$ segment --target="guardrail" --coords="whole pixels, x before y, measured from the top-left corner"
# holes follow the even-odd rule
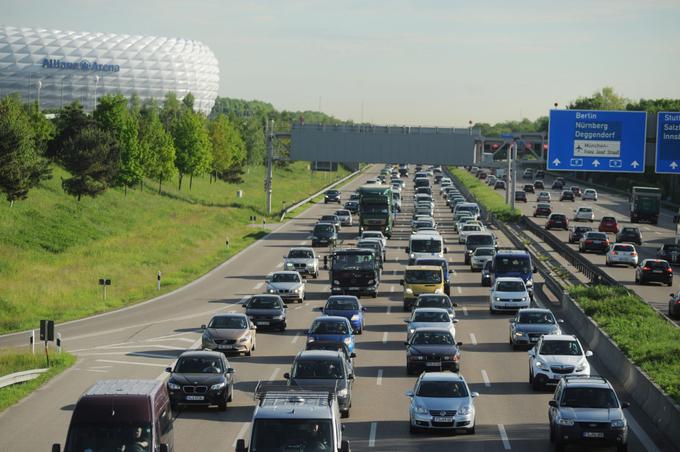
[[[49,369],[45,368],[42,368],[40,369],[36,369],[18,372],[7,375],[0,377],[0,388],[2,388],[16,384],[21,383],[32,380],[36,378]]]

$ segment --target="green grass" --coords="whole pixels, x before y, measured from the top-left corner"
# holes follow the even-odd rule
[[[60,322],[119,308],[172,290],[198,277],[261,237],[265,232],[250,225],[250,216],[255,215],[259,224],[264,212],[265,198],[263,190],[264,167],[251,167],[242,184],[229,184],[219,181],[211,184],[207,178],[195,178],[190,192],[186,177],[182,191],[177,190],[176,180],[165,185],[166,194],[158,195],[156,185],[151,184],[143,190],[111,190],[96,199],[85,198],[79,203],[64,193],[60,186],[61,178],[69,176],[62,170],[55,167],[54,178],[29,193],[29,199],[16,204],[0,204],[0,333],[37,327],[40,318],[49,318]],[[275,222],[282,205],[290,205],[319,190],[335,178],[335,173],[311,173],[306,162],[275,169],[273,183],[273,216],[266,221]],[[103,276],[113,281],[104,302],[98,282]],[[156,291],[156,272],[163,272],[161,293]],[[236,190],[244,190],[244,198],[236,198]],[[341,177],[348,173],[343,170],[336,175]]]
[[[4,388],[0,388],[0,413],[75,363],[76,359],[74,356],[65,352],[58,354],[52,349],[50,352],[50,369],[35,379],[30,381],[9,386]],[[0,353],[0,376],[2,376],[21,371],[42,368],[46,368],[46,361],[43,349],[37,347],[36,354],[34,355],[27,351],[4,351]]]
[[[515,221],[522,215],[519,209],[513,209],[505,203],[505,199],[500,194],[470,173],[464,169],[460,168],[449,168],[452,175],[472,193],[478,203],[482,205],[499,220],[504,222]]]
[[[570,294],[581,306],[614,341],[629,358],[649,375],[651,379],[666,391],[676,402],[680,403],[680,329],[669,322],[635,294],[629,294],[622,288],[606,286],[597,286],[591,287],[579,286],[571,289]]]

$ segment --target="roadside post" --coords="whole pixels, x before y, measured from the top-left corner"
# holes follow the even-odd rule
[[[160,269],[157,273],[157,291],[160,291],[161,287],[161,277],[162,275]]]
[[[44,319],[40,321],[40,340],[44,342],[44,346],[45,354],[47,362],[47,367],[49,367],[49,363],[48,344],[49,341],[54,341],[54,320],[49,320]]]
[[[62,340],[61,333],[57,333],[56,336],[56,348],[58,353],[61,353],[62,344]]]
[[[31,331],[29,335],[29,342],[31,347],[31,351],[34,356],[35,352],[35,330],[31,330]]]
[[[102,286],[103,290],[103,299],[106,300],[107,294],[107,292],[106,287],[111,285],[111,279],[104,278],[100,278],[99,281],[99,285]]]

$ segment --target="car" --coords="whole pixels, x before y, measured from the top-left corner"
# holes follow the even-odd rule
[[[656,254],[656,258],[666,260],[670,264],[676,264],[680,263],[680,244],[661,244],[657,250]]]
[[[621,242],[634,243],[638,245],[642,245],[642,241],[641,232],[638,227],[623,227],[620,232],[616,236],[616,241]]]
[[[207,325],[201,325],[202,332],[201,341],[201,348],[211,350],[225,352],[242,353],[248,357],[256,348],[256,327],[245,314],[237,313],[221,313],[213,316]]]
[[[552,189],[556,190],[560,190],[563,189],[564,185],[564,181],[559,178],[552,183],[551,188]]]
[[[568,243],[575,243],[579,242],[580,238],[587,232],[592,231],[592,228],[588,226],[575,226],[573,225],[569,227]]]
[[[363,307],[356,296],[342,295],[333,295],[328,298],[324,307],[318,308],[324,315],[344,317],[349,320],[352,328],[355,334],[362,334],[364,329],[366,307]]]
[[[357,192],[353,192],[350,196],[349,200],[352,201],[357,201],[357,204],[360,200],[360,194]]]
[[[487,177],[486,181],[487,185],[492,186],[496,183],[497,179],[496,176],[491,175]]]
[[[409,431],[414,434],[421,430],[447,430],[451,431],[462,430],[469,434],[475,434],[476,411],[473,400],[480,395],[470,390],[462,375],[446,372],[427,372],[420,375],[414,386],[414,389],[405,393],[410,400],[409,415]]]
[[[609,247],[610,243],[606,233],[595,231],[589,231],[584,234],[579,241],[579,252],[586,253],[590,251],[598,251],[605,254]]]
[[[552,209],[550,204],[548,203],[539,203],[534,206],[533,218],[534,217],[538,217],[543,216],[547,217],[552,213]]]
[[[485,228],[479,224],[473,224],[467,223],[460,226],[458,232],[458,243],[462,244],[466,243],[467,235],[474,233],[484,232]]]
[[[469,233],[466,238],[464,253],[464,264],[469,265],[472,254],[477,247],[492,247],[497,248],[497,238],[493,233],[485,231],[483,232]]]
[[[498,180],[493,184],[494,190],[501,189],[505,190],[506,189],[506,185],[505,181],[501,180]]]
[[[548,217],[545,226],[545,230],[556,229],[561,229],[568,230],[568,220],[565,214],[557,213],[551,213]]]
[[[668,316],[671,318],[680,318],[680,292],[676,293],[671,293],[670,298],[668,304]]]
[[[333,247],[337,244],[338,236],[337,229],[335,225],[331,223],[317,223],[313,228],[311,240],[312,240],[312,247],[316,247],[324,245]]]
[[[486,179],[488,175],[487,173],[483,171],[479,171],[477,174],[477,176],[480,180],[484,180]]]
[[[596,190],[591,188],[584,190],[581,196],[582,201],[588,200],[598,201],[598,194]]]
[[[408,375],[418,374],[429,371],[441,371],[448,370],[452,372],[459,372],[460,368],[460,360],[461,356],[459,347],[462,346],[462,342],[456,342],[448,328],[421,328],[413,333],[409,340],[405,342],[406,348],[406,371]]]
[[[531,298],[528,291],[525,283],[523,279],[519,277],[500,277],[495,279],[489,298],[489,310],[491,314],[501,311],[515,311],[522,308],[528,308],[531,302]]]
[[[319,220],[320,223],[329,223],[334,224],[338,231],[340,231],[342,226],[341,221],[338,215],[333,214],[331,215],[323,215]]]
[[[352,368],[347,364],[344,356],[339,351],[319,350],[306,350],[298,353],[295,358],[290,372],[284,374],[284,378],[293,386],[298,386],[302,388],[332,384],[336,396],[342,417],[348,417],[350,412],[354,376]],[[304,450],[297,445],[288,450]]]
[[[533,184],[525,184],[523,187],[523,191],[527,193],[535,193],[534,187]]]
[[[575,214],[573,220],[574,221],[585,221],[594,222],[594,213],[592,208],[590,207],[581,206],[574,210]]]
[[[598,231],[603,232],[610,232],[615,234],[619,232],[619,229],[617,221],[615,217],[609,216],[603,216],[599,225]]]
[[[266,279],[265,293],[272,294],[277,294],[284,301],[296,301],[299,303],[303,303],[305,296],[305,288],[306,282],[297,271],[277,271],[268,275]]]
[[[545,188],[544,181],[542,180],[535,180],[533,185],[535,190],[542,190]]]
[[[659,259],[653,259],[649,258],[641,261],[636,268],[635,273],[635,283],[642,285],[651,282],[659,282],[671,287],[673,282],[673,270],[671,265],[667,261]]]
[[[605,262],[606,266],[612,266],[618,264],[630,265],[634,267],[637,266],[639,257],[635,247],[633,244],[623,243],[615,243],[611,244],[606,254]]]
[[[555,384],[562,378],[566,376],[590,376],[590,366],[587,358],[593,356],[592,351],[585,351],[578,340],[574,335],[561,334],[541,336],[534,347],[528,351],[529,359],[529,382],[534,390],[542,390],[547,384]]]
[[[416,265],[435,266],[441,266],[444,277],[444,293],[450,296],[451,276],[453,270],[449,268],[448,262],[445,258],[441,257],[425,257],[421,258],[417,258],[414,264]]]
[[[495,247],[477,247],[470,257],[470,265],[471,271],[481,271],[484,266],[487,262],[492,260],[496,252]]]
[[[329,202],[335,202],[339,204],[341,203],[341,196],[340,191],[336,190],[327,190],[324,194],[324,204],[326,204]]]
[[[523,179],[532,179],[534,175],[533,169],[529,168],[528,168],[524,170],[523,175]]]
[[[605,446],[616,446],[618,452],[624,452],[628,450],[628,427],[626,417],[622,411],[631,405],[619,400],[612,386],[604,377],[566,377],[559,382],[551,400],[549,400],[548,415],[550,435],[550,441],[555,444],[555,451],[563,452],[566,445],[571,444]]]
[[[422,229],[436,229],[436,224],[433,218],[429,217],[431,218],[420,219],[412,221],[412,232],[416,232]]]
[[[514,350],[521,346],[528,346],[533,347],[543,335],[558,335],[562,333],[559,323],[564,323],[561,319],[557,320],[549,309],[539,308],[527,308],[519,310],[514,318],[509,320],[509,342]]]
[[[455,325],[459,320],[450,317],[448,310],[441,308],[415,308],[412,312],[408,319],[403,319],[407,326],[407,342],[417,330],[423,328],[448,328],[455,339]]]
[[[575,197],[574,193],[568,190],[563,190],[561,193],[560,197],[560,201],[570,201],[575,202]]]
[[[232,400],[234,389],[234,369],[230,367],[229,363],[223,353],[211,351],[196,351],[192,350],[183,352],[177,359],[173,367],[168,367],[164,370],[170,374],[167,385],[173,411],[180,405],[201,405],[205,406],[216,405],[220,411],[225,411],[228,403]]]
[[[360,235],[358,240],[361,240],[371,238],[379,238],[382,243],[383,248],[387,248],[387,239],[381,231],[374,231],[364,230]]]
[[[432,217],[433,217],[433,213],[434,209],[432,208],[433,207],[420,205],[415,207],[412,219],[415,219],[416,216],[421,215]]]
[[[286,311],[287,307],[281,298],[277,295],[266,294],[254,295],[248,298],[246,302],[241,305],[246,309],[245,313],[254,325],[255,324],[259,329],[268,328],[277,329],[283,332],[286,328]]]
[[[537,170],[535,174],[536,179],[538,179],[543,180],[545,177],[545,171],[543,170]]]
[[[538,193],[537,197],[537,201],[540,202],[550,202],[551,200],[551,196],[550,192],[544,191],[542,191]]]
[[[454,232],[459,232],[462,227],[467,224],[477,224],[481,225],[476,218],[470,215],[465,211],[464,214],[456,221],[454,218],[453,227]]]
[[[452,302],[449,296],[442,294],[420,294],[414,304],[414,309],[431,308],[436,308],[445,309],[448,313],[451,319],[455,318],[455,312],[454,307],[458,306],[457,304]]]
[[[313,277],[315,280],[319,275],[319,260],[315,253],[313,248],[305,247],[294,247],[289,250],[287,255],[283,257],[284,261],[283,268],[290,271],[296,271],[301,275],[307,275]]]
[[[518,191],[515,191],[515,201],[525,202],[525,204],[528,200],[527,199],[526,192],[520,190],[516,190]]]
[[[490,261],[486,262],[484,266],[481,271],[481,286],[484,287],[489,287],[491,286],[492,274],[492,267],[493,263],[490,259]]]
[[[352,215],[350,211],[346,209],[339,209],[341,210],[336,210],[335,215],[339,218],[341,227],[342,226],[352,226],[353,222],[353,220]]]
[[[581,192],[581,188],[578,186],[570,186],[570,189],[569,189],[575,196],[580,197],[581,197],[582,193]]]
[[[356,248],[360,248],[373,250],[376,259],[381,270],[383,269],[386,258],[386,250],[382,246],[382,244],[379,239],[369,238],[357,241]]]
[[[348,348],[350,352],[354,352],[355,343],[354,330],[349,320],[343,316],[334,316],[324,315],[313,320],[309,330],[307,330],[307,342],[312,342],[318,340],[344,343]]]

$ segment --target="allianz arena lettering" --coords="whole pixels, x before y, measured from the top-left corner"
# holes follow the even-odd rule
[[[96,61],[92,63],[86,60],[83,60],[79,62],[68,62],[60,60],[44,58],[42,64],[42,68],[57,69],[78,70],[87,71],[110,72],[120,72],[120,66],[111,64],[98,64]]]

